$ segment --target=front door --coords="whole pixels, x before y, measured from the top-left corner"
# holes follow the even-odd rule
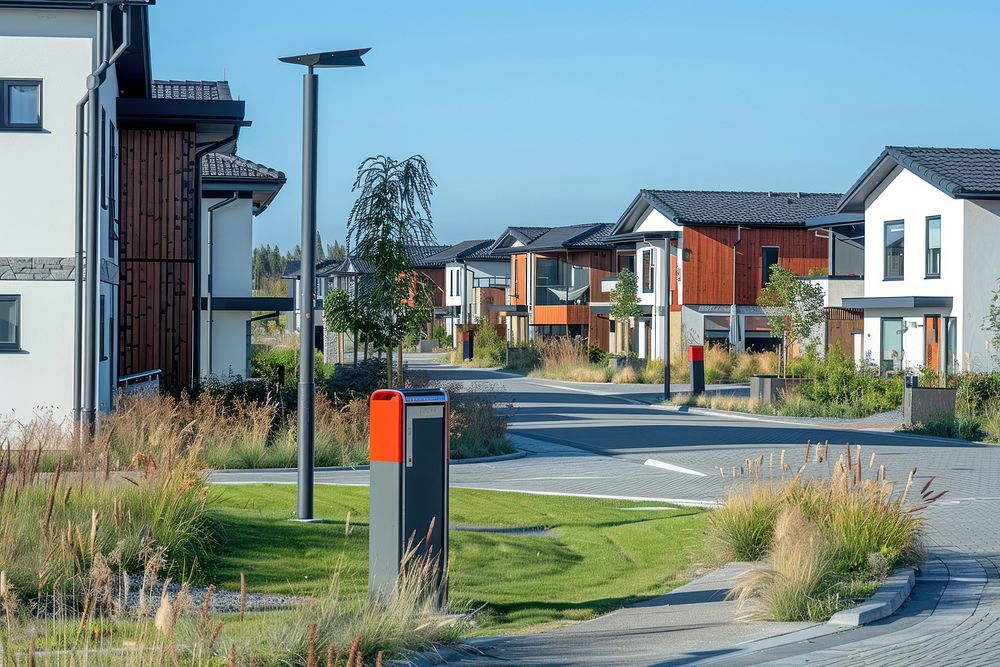
[[[941,317],[936,315],[926,315],[924,319],[925,343],[925,354],[924,367],[929,369],[940,370],[941,319]]]

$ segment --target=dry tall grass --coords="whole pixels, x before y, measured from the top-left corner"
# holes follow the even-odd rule
[[[303,601],[288,610],[254,616],[241,605],[240,615],[215,613],[212,609],[213,586],[197,592],[184,583],[179,592],[167,593],[173,579],[164,577],[165,553],[161,548],[135,576],[111,568],[100,557],[78,580],[79,598],[68,599],[64,592],[47,595],[43,605],[29,607],[21,602],[5,571],[0,571],[0,653],[6,666],[63,665],[122,665],[126,667],[200,667],[284,665],[341,666],[381,665],[384,656],[397,657],[461,639],[469,618],[463,613],[444,615],[439,608],[437,557],[407,555],[393,596],[373,600],[342,594],[336,579],[327,593]]]
[[[788,506],[782,510],[775,524],[773,541],[767,566],[748,571],[730,592],[728,597],[738,599],[742,605],[753,603],[760,606],[749,616],[757,618],[791,620],[818,619],[833,613],[839,601],[836,593],[830,595],[830,589],[835,580],[835,563],[829,539],[816,524],[808,520],[798,507]]]
[[[531,372],[531,376],[580,382],[607,382],[611,380],[612,373],[609,367],[595,364],[590,362],[589,352],[586,347],[569,338],[560,337],[546,339],[538,345],[541,362],[539,368]]]
[[[80,590],[81,577],[98,564],[112,571],[134,573],[169,552],[171,556],[170,573],[194,570],[205,556],[212,540],[210,521],[206,511],[207,488],[200,474],[197,449],[184,450],[175,438],[158,451],[138,452],[124,467],[114,466],[108,439],[73,446],[68,455],[58,458],[54,472],[42,473],[43,449],[13,451],[7,447],[0,458],[0,570],[4,571],[7,585],[20,596],[33,596],[31,604],[44,605],[44,596]]]
[[[924,555],[921,543],[924,521],[919,512],[945,494],[932,489],[933,477],[917,492],[914,487],[915,469],[910,471],[901,490],[886,478],[886,469],[874,452],[866,457],[860,446],[845,446],[835,460],[830,458],[830,444],[814,445],[807,443],[799,465],[783,450],[775,461],[774,454],[746,460],[740,465],[718,471],[725,477],[730,472],[733,484],[722,507],[712,515],[713,532],[731,558],[753,561],[765,556],[769,566],[749,577],[752,583],[740,589],[742,597],[755,597],[764,602],[771,617],[780,620],[816,619],[837,610],[839,592],[833,586],[822,599],[804,591],[815,591],[817,574],[803,569],[798,580],[789,569],[802,569],[801,559],[830,558],[831,564],[820,563],[819,573],[831,568],[839,578],[837,586],[874,580],[898,564],[919,562]],[[777,517],[793,509],[817,528],[822,538],[810,542],[811,529],[783,531],[776,527]],[[787,597],[796,591],[811,599],[792,602]],[[803,535],[799,544],[795,535]]]

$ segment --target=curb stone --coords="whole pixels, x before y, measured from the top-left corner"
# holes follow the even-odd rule
[[[910,567],[903,567],[896,570],[885,580],[872,597],[858,606],[835,613],[829,620],[827,624],[852,627],[868,624],[880,620],[893,614],[911,594],[915,580],[914,569]]]

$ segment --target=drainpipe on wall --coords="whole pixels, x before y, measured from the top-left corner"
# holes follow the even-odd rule
[[[737,339],[739,335],[738,311],[736,291],[737,277],[737,248],[741,243],[741,226],[738,223],[736,239],[732,246],[732,301],[730,329],[733,339],[730,344],[738,348],[738,343]]]
[[[123,21],[122,43],[114,53],[109,55],[111,44],[111,15],[107,5],[101,5],[99,12],[98,51],[101,61],[98,67],[87,79],[88,96],[77,105],[78,134],[77,145],[82,155],[82,127],[83,105],[88,106],[86,174],[78,172],[77,185],[77,203],[79,212],[77,242],[86,241],[86,308],[80,303],[75,304],[75,309],[81,316],[75,324],[75,330],[82,330],[83,348],[80,356],[81,370],[74,369],[74,376],[82,379],[83,384],[81,406],[78,413],[89,434],[93,435],[96,431],[99,371],[97,357],[98,307],[100,288],[99,228],[100,224],[100,185],[99,178],[101,162],[99,135],[101,131],[99,109],[99,88],[104,81],[108,70],[130,46],[130,32],[129,13],[126,6],[121,6]],[[79,229],[83,224],[83,177],[87,181],[86,232]],[[77,280],[82,279],[83,258],[77,253]],[[76,294],[78,300],[83,301],[83,291],[81,283]]]
[[[90,95],[86,95],[76,104],[76,138],[75,247],[74,310],[73,420],[78,423],[81,418],[82,393],[83,348],[82,344],[83,324],[82,320],[84,291],[83,277],[84,237],[84,188],[83,177],[85,173],[85,154],[84,125],[86,121],[86,105]]]
[[[213,331],[214,327],[213,294],[214,252],[214,217],[215,211],[237,201],[239,197],[233,196],[209,207],[207,262],[207,312],[208,334],[207,338],[208,356],[207,373],[213,375]],[[200,297],[198,305],[200,309]]]

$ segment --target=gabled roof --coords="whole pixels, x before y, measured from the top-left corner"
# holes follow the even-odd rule
[[[300,274],[300,266],[301,264],[300,260],[287,260],[285,270],[281,278],[297,278]]]
[[[216,100],[229,101],[233,100],[228,82],[224,81],[160,80],[154,80],[152,84],[152,98],[157,99],[190,100]]]
[[[449,248],[449,246],[439,245],[409,245],[407,248],[407,255],[412,265],[417,268],[425,268],[442,267],[448,262],[439,260],[436,256]]]
[[[952,198],[985,199],[1000,199],[1000,149],[970,148],[944,148],[887,146],[843,197],[839,204],[838,212],[863,212],[865,200],[897,166],[905,168]]]
[[[202,159],[203,190],[227,190],[253,193],[254,214],[258,215],[266,209],[277,195],[286,180],[284,173],[238,156],[219,153],[206,154]]]
[[[374,266],[369,258],[355,255],[350,255],[343,259],[327,260],[317,264],[317,275],[323,276],[342,275],[369,274],[374,272]],[[407,253],[414,268],[432,268],[443,267],[446,262],[437,260],[434,256],[449,248],[448,246],[432,245],[408,245]],[[289,276],[287,271],[285,277],[298,278],[299,272]]]
[[[238,156],[216,153],[209,153],[202,158],[202,178],[208,179],[243,180],[276,181],[285,182],[285,173]]]
[[[446,249],[425,259],[426,262],[439,262],[446,263],[470,259],[494,259],[489,250],[494,241],[493,239],[488,239],[484,240],[467,240],[446,248]]]
[[[641,212],[650,206],[678,225],[698,225],[764,227],[802,227],[807,218],[835,213],[840,194],[822,193],[743,191],[654,190],[642,189],[615,226],[614,235],[632,232]]]
[[[301,275],[301,260],[288,260],[286,264],[286,269],[282,277],[284,279],[298,279]],[[341,259],[326,259],[316,263],[316,270],[317,276],[322,275],[333,267],[345,261]]]
[[[537,252],[568,249],[597,248],[609,248],[614,247],[609,238],[614,225],[608,223],[592,223],[586,224],[549,228],[522,246],[499,246],[500,240],[493,244],[490,251],[494,254],[507,255],[525,252]]]

